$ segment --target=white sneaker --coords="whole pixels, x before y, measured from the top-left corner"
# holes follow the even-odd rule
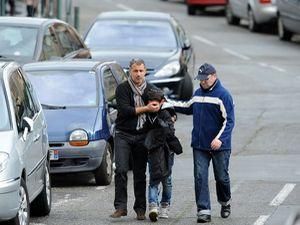
[[[168,219],[166,218],[168,218],[169,210],[170,207],[168,203],[162,203],[160,207],[159,219],[160,218]]]
[[[158,208],[156,203],[150,203],[149,206],[149,217],[152,222],[156,222],[158,219]]]

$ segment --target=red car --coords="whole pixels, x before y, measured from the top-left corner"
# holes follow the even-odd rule
[[[185,0],[185,1],[187,5],[187,11],[189,15],[195,15],[197,9],[199,10],[203,10],[208,6],[221,6],[226,5],[227,0]]]

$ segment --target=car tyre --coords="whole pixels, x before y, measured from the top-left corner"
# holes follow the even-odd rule
[[[94,174],[95,176],[95,180],[97,185],[108,185],[110,184],[112,180],[113,168],[113,157],[111,145],[108,143],[107,142],[103,156],[102,161],[99,167],[95,170]]]
[[[180,97],[181,100],[188,100],[192,97],[193,93],[193,85],[192,80],[189,74],[185,74],[184,81],[182,85]]]
[[[277,23],[278,29],[278,35],[280,40],[286,41],[290,41],[292,37],[293,33],[287,30],[286,29],[284,26],[280,15],[278,15]]]
[[[51,182],[49,170],[49,163],[47,163],[45,167],[44,179],[43,180],[44,184],[43,188],[41,192],[33,202],[32,201],[31,207],[31,211],[32,215],[39,216],[45,216],[49,214],[51,210],[52,199]]]
[[[234,15],[232,11],[231,5],[228,3],[225,8],[225,12],[227,23],[230,25],[238,25],[240,22],[240,18],[239,18],[235,16]]]
[[[18,212],[15,218],[14,218],[7,224],[16,225],[29,225],[30,215],[30,206],[28,192],[27,188],[26,183],[22,177],[19,189],[19,201],[20,203]]]
[[[196,7],[192,5],[187,5],[187,9],[188,15],[195,15],[196,13]]]
[[[256,22],[253,11],[251,8],[249,8],[248,13],[249,24],[248,27],[251,32],[256,32],[260,30],[260,25]]]

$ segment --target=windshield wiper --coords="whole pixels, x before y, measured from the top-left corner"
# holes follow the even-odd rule
[[[58,106],[45,104],[41,104],[43,109],[66,109],[66,106]]]

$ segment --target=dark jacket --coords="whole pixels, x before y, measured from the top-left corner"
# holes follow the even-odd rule
[[[172,119],[170,113],[166,110],[161,110],[157,113],[148,114],[148,118],[149,122],[148,124],[150,130],[147,134],[144,144],[148,150],[149,154],[150,185],[152,186],[159,183],[169,176],[171,169],[169,163],[169,154],[174,151],[177,155],[182,153],[182,147],[178,139],[175,135],[175,131]]]
[[[138,116],[136,114],[135,109],[134,94],[128,82],[129,81],[125,81],[116,88],[116,95],[117,107],[118,113],[116,121],[116,130],[118,130],[132,134],[138,134],[145,133],[147,130],[145,125],[143,128],[144,129],[136,130]],[[147,92],[149,89],[156,88],[155,86],[147,82],[147,86],[142,97],[143,100],[146,104],[147,100]]]

